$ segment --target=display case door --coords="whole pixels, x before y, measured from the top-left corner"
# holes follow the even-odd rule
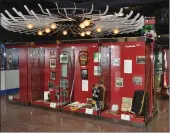
[[[28,94],[32,102],[33,101],[34,101],[42,98],[43,96],[43,90],[44,78],[43,80],[44,76],[43,74],[44,62],[44,49],[42,48],[28,48]]]

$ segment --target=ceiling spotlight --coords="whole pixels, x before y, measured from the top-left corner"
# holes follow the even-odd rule
[[[82,22],[80,25],[80,29],[81,27],[82,29],[86,27],[85,26]]]
[[[119,30],[118,29],[114,29],[113,33],[114,31],[114,34],[118,34],[119,32]]]
[[[91,31],[86,31],[86,35],[90,35],[91,33]]]
[[[38,31],[38,35],[41,35],[39,36],[43,35],[43,33],[40,29],[40,31]]]
[[[50,28],[46,28],[45,31],[46,33],[50,33],[51,29],[50,31]]]
[[[67,35],[69,33],[65,30],[61,33],[63,33],[63,35]]]
[[[98,33],[101,32],[101,28],[97,28],[96,30]]]
[[[33,27],[33,23],[32,25],[31,23],[27,25],[28,30],[29,29],[33,29],[34,25]]]
[[[51,29],[56,29],[57,26],[56,23],[53,23],[50,25]]]
[[[89,26],[90,24],[90,20],[84,20],[83,23],[84,26]]]
[[[80,34],[83,38],[85,36],[85,32],[83,32]]]

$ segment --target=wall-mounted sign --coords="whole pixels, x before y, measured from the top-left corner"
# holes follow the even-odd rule
[[[132,60],[124,60],[124,73],[130,73],[128,74],[132,73]]]
[[[116,78],[116,87],[123,87],[123,78]]]
[[[88,63],[88,52],[86,51],[81,51],[79,54],[79,62],[81,66],[86,66]]]
[[[113,61],[113,66],[120,66],[120,58],[114,58]]]

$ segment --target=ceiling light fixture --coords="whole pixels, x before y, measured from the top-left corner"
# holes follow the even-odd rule
[[[91,31],[86,31],[86,35],[90,35],[91,33]]]
[[[114,31],[114,34],[118,34],[119,32],[119,30],[118,29],[114,29],[113,33]]]
[[[46,33],[50,33],[51,29],[50,31],[50,28],[46,28],[45,31]]]
[[[97,28],[96,30],[99,34],[101,32],[101,28]]]
[[[84,26],[89,26],[90,24],[90,20],[84,20],[83,23]]]
[[[81,27],[82,29],[86,27],[85,26],[82,22],[80,25],[80,29]]]
[[[65,30],[61,33],[63,33],[63,35],[67,35],[69,33]]]
[[[56,29],[57,25],[54,23],[53,23],[50,25],[51,29]]]
[[[85,36],[85,32],[83,32],[80,34],[83,38]]]
[[[43,34],[43,33],[40,29],[38,32],[38,35],[42,36]]]
[[[28,30],[29,29],[33,29],[34,25],[33,27],[33,23],[32,25],[31,23],[27,25]]]

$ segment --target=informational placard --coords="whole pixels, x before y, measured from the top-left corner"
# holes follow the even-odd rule
[[[94,75],[96,76],[100,76],[101,74],[101,67],[99,66],[94,66]]]
[[[51,92],[49,91],[44,91],[44,100],[48,100],[48,94]]]
[[[82,80],[82,91],[88,91],[88,80]]]
[[[8,96],[9,101],[10,100],[13,100],[13,96]]]
[[[121,111],[127,112],[126,111],[130,112],[132,107],[132,98],[122,97],[122,100]]]
[[[132,73],[132,60],[124,60],[124,73]]]
[[[62,77],[67,77],[67,64],[62,64]]]
[[[94,53],[94,62],[100,62],[101,54],[99,53]]]
[[[50,108],[56,108],[56,103],[52,102],[50,104]]]
[[[123,87],[123,78],[116,78],[116,87]]]
[[[88,114],[92,115],[93,113],[93,109],[86,108],[85,113]]]
[[[120,58],[114,58],[113,61],[113,66],[120,66]]]
[[[130,115],[125,114],[121,114],[121,120],[131,121],[130,120]]]

